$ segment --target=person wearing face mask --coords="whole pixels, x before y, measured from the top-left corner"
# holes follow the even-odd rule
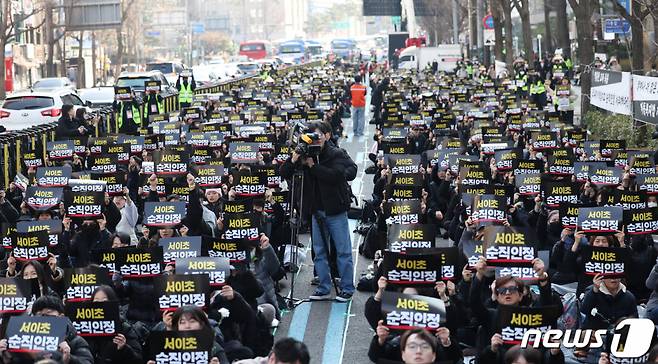
[[[647,206],[650,208],[658,207],[658,201],[657,203],[658,197],[654,195],[651,195],[647,197]]]
[[[30,282],[33,290],[33,294],[40,296],[48,295],[58,297],[58,294],[52,289],[53,283],[53,278],[52,274],[49,274],[50,267],[46,268],[39,262],[31,260],[23,263],[21,270],[15,275],[26,281]],[[60,279],[62,275],[62,272],[60,272]],[[12,256],[11,259],[15,259]]]
[[[110,233],[106,228],[106,221],[103,215],[100,219],[92,220],[93,219],[83,220],[77,231],[71,240],[71,245],[69,250],[71,261],[73,267],[86,267],[91,261],[91,251],[109,247],[109,241]]]
[[[139,341],[137,333],[133,327],[121,319],[121,328],[117,330],[119,332],[113,337],[92,337],[86,338],[95,360],[95,364],[107,364],[114,363],[137,364],[142,363],[142,348]],[[113,289],[109,286],[105,285],[101,285],[96,288],[90,297],[93,302],[118,302],[119,300]]]

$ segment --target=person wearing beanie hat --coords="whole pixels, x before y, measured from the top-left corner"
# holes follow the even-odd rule
[[[77,122],[74,117],[75,113],[74,106],[70,104],[63,104],[61,111],[61,115],[58,122],[55,132],[57,140],[67,139],[84,135],[87,133],[87,129],[82,125]]]

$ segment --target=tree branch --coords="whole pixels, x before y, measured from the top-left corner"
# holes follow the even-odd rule
[[[123,24],[126,20],[129,14],[129,11],[131,7],[132,7],[136,0],[129,0],[126,6],[122,11],[121,23]]]

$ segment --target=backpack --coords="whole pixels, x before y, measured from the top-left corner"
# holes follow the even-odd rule
[[[370,259],[374,259],[375,253],[376,251],[381,249],[380,245],[383,238],[385,239],[384,234],[378,230],[376,224],[372,224],[369,228],[363,241],[359,246],[359,253],[366,258]]]

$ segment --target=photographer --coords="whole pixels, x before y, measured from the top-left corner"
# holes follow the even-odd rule
[[[354,291],[352,249],[347,215],[351,202],[351,191],[348,182],[356,178],[357,166],[345,151],[336,147],[330,140],[332,129],[328,123],[312,123],[307,130],[307,134],[300,139],[314,140],[313,144],[308,144],[308,148],[297,148],[281,166],[280,172],[283,178],[290,179],[297,169],[302,169],[304,178],[303,189],[304,193],[303,200],[307,202],[302,208],[302,212],[305,216],[312,215],[312,242],[315,255],[314,263],[320,282],[317,291],[309,298],[313,300],[324,300],[330,298],[331,280],[328,261],[330,245],[333,242],[337,258],[338,270],[341,279],[340,286],[341,291],[335,299],[344,303],[350,300]],[[316,155],[301,153],[304,149],[310,152],[312,147],[320,150]]]

